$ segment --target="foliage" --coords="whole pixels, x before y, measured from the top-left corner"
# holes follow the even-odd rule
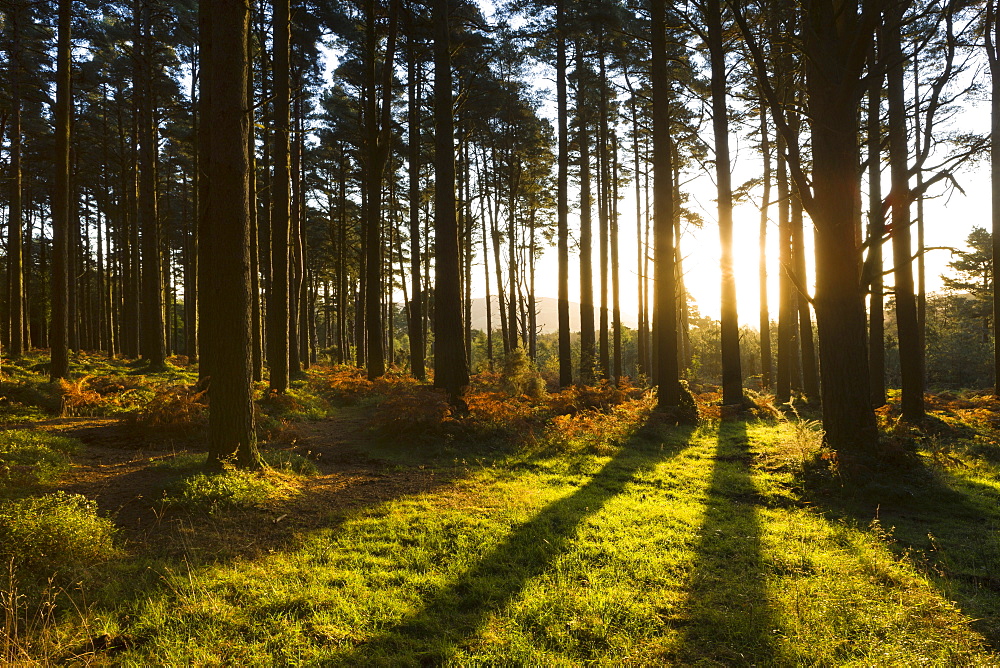
[[[193,386],[166,386],[158,389],[150,401],[144,405],[127,413],[123,419],[123,424],[147,433],[152,432],[163,435],[191,436],[206,428],[208,419],[206,401],[207,391]]]
[[[223,510],[254,507],[271,497],[279,488],[274,478],[260,472],[237,470],[227,470],[220,473],[199,473],[186,476],[170,486],[165,494],[164,501],[167,507],[185,510],[194,513],[213,513]]]
[[[0,560],[4,563],[13,563],[19,577],[42,583],[56,573],[69,573],[115,556],[114,539],[115,531],[111,521],[98,515],[96,503],[80,495],[59,491],[42,496],[0,503]]]
[[[0,482],[20,485],[51,481],[69,468],[70,462],[69,455],[79,451],[81,444],[77,439],[54,435],[43,431],[21,429],[0,432]]]

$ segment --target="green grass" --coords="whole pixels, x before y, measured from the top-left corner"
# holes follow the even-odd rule
[[[447,478],[447,484],[328,514],[290,537],[281,548],[251,557],[216,558],[197,549],[197,524],[186,536],[193,544],[180,555],[116,562],[122,573],[143,573],[131,591],[115,576],[89,612],[91,629],[135,641],[112,661],[117,665],[438,665],[986,665],[998,660],[987,651],[998,643],[997,592],[983,584],[995,571],[1000,504],[995,503],[996,474],[937,472],[925,467],[862,493],[839,487],[837,476],[800,453],[795,426],[734,422],[690,432],[674,429],[661,438],[634,439],[606,457],[583,453],[541,459],[515,456],[477,462],[429,460],[421,464]],[[903,503],[916,489],[923,495],[914,506]],[[388,462],[385,472],[412,466]]]
[[[51,481],[70,467],[70,455],[80,450],[82,445],[77,439],[50,434],[44,431],[23,430],[14,430],[0,431],[0,488],[9,493],[18,491],[18,487]]]

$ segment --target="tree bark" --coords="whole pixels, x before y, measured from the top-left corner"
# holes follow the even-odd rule
[[[201,298],[207,300],[211,322],[206,330],[225,345],[215,345],[212,382],[210,388],[209,445],[208,466],[217,469],[230,461],[247,468],[261,465],[257,451],[251,378],[252,374],[251,347],[250,214],[248,141],[250,114],[246,106],[248,77],[247,35],[249,15],[248,0],[209,0],[208,10],[211,14],[212,60],[207,73],[212,88],[211,117],[214,122],[210,150],[202,153],[208,156],[208,174],[211,184],[208,212],[212,217],[213,234],[212,281],[201,289]]]
[[[892,210],[892,245],[895,286],[894,290],[901,377],[901,398],[902,420],[918,423],[924,416],[923,394],[916,303],[914,287],[910,223],[910,199],[908,179],[908,143],[906,135],[906,119],[901,26],[903,15],[903,3],[891,3],[885,15],[884,34],[886,38],[884,42],[889,116],[889,143],[891,186],[890,198]]]
[[[561,387],[568,387],[573,381],[570,335],[569,278],[568,186],[569,159],[568,138],[568,121],[565,0],[556,0],[556,73],[558,144],[557,203],[558,283],[558,325],[559,381]]]
[[[435,373],[434,386],[445,390],[453,404],[461,408],[465,404],[461,397],[469,381],[469,371],[463,342],[460,273],[460,254],[455,192],[455,167],[449,0],[434,0],[432,11],[434,27],[434,57],[435,75],[434,98],[435,154],[435,251],[436,255],[434,327],[435,343]]]
[[[674,207],[672,151],[669,130],[671,89],[667,65],[666,42],[666,0],[651,0],[651,76],[653,111],[654,226],[655,262],[654,339],[658,392],[658,406],[663,407],[679,406],[681,395],[678,371],[677,331],[675,300],[673,225]]]
[[[289,66],[290,36],[289,0],[273,0],[273,54],[274,120],[272,159],[274,163],[271,187],[271,277],[266,316],[269,375],[269,390],[283,394],[289,386],[289,267],[290,187],[290,70]]]
[[[68,342],[67,309],[69,284],[67,270],[67,236],[69,224],[69,182],[70,160],[69,156],[72,98],[71,83],[71,0],[60,0],[58,6],[58,32],[56,82],[56,103],[54,112],[55,130],[55,158],[54,187],[52,201],[53,249],[52,271],[52,316],[49,340],[51,351],[50,379],[54,381],[68,376]]]
[[[712,113],[715,144],[715,162],[718,199],[718,218],[721,252],[720,266],[721,274],[721,350],[723,403],[729,405],[742,404],[743,396],[736,286],[733,267],[733,206],[727,101],[727,79],[723,33],[723,23],[720,0],[706,0],[705,9],[711,66]]]

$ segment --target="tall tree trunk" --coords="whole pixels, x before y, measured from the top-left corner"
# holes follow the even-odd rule
[[[556,75],[558,142],[557,203],[558,284],[558,334],[559,382],[561,387],[568,387],[573,381],[570,337],[569,276],[568,188],[569,157],[568,140],[568,119],[565,0],[556,0]]]
[[[290,177],[291,185],[289,231],[289,305],[288,324],[289,372],[290,378],[300,378],[302,374],[302,360],[300,334],[300,309],[303,307],[301,293],[303,283],[302,214],[302,172],[301,168],[302,146],[302,138],[298,128],[301,115],[301,84],[298,70],[292,72],[292,91],[294,95],[291,120],[291,154]]]
[[[815,226],[817,279],[815,304],[820,341],[820,366],[824,374],[821,391],[826,439],[833,449],[868,456],[878,442],[876,422],[867,390],[868,373],[864,300],[859,278],[859,248],[856,240],[855,195],[858,190],[858,105],[862,91],[858,83],[868,44],[857,36],[870,35],[870,17],[857,15],[858,3],[848,1],[838,12],[823,4],[811,5],[806,34],[808,109],[812,132],[814,193],[807,207]],[[796,177],[802,184],[801,192],[805,191],[804,178]]]
[[[425,360],[425,346],[422,334],[423,306],[423,290],[421,270],[420,215],[420,187],[421,145],[419,97],[420,93],[418,60],[412,22],[414,9],[412,0],[407,14],[408,26],[407,46],[408,116],[408,180],[410,256],[411,278],[411,298],[408,310],[408,334],[410,349],[410,365],[413,376],[419,380],[426,380]]]
[[[610,184],[608,146],[608,110],[606,61],[603,28],[599,31],[598,48],[599,67],[598,132],[597,160],[598,170],[599,259],[600,283],[599,338],[599,351],[601,377],[608,378],[611,374],[609,326],[609,201]]]
[[[10,66],[11,86],[10,167],[9,171],[10,179],[7,251],[8,305],[9,325],[9,355],[16,360],[22,355],[24,345],[23,334],[24,312],[23,306],[24,290],[22,258],[23,248],[22,174],[21,79],[23,73],[22,52],[24,48],[20,40],[27,29],[24,11],[26,3],[18,1],[10,4],[9,15],[12,40],[8,55]]]
[[[147,360],[150,370],[164,369],[165,358],[164,323],[162,304],[161,250],[156,188],[157,152],[158,135],[155,117],[156,96],[153,83],[153,69],[152,10],[148,0],[137,0],[137,39],[140,45],[136,69],[139,86],[138,102],[139,152],[139,201],[138,206],[142,264],[141,297],[140,355]]]
[[[720,0],[706,0],[705,9],[711,65],[711,82],[716,175],[719,230],[721,250],[721,351],[723,403],[729,405],[742,403],[743,396],[736,286],[733,267],[733,201],[730,169],[729,130],[727,103],[727,78],[723,34],[724,30]]]
[[[869,224],[868,234],[869,248],[865,266],[870,285],[869,318],[869,342],[870,394],[873,407],[879,407],[886,404],[884,314],[883,260],[884,214],[883,210],[881,180],[882,157],[881,150],[881,102],[883,77],[870,74],[867,115],[867,145],[869,200],[868,206]],[[874,73],[878,67],[874,41],[869,56],[870,68]]]
[[[798,322],[798,338],[801,355],[802,390],[808,401],[816,401],[819,396],[819,377],[810,308],[810,303],[806,288],[808,284],[806,268],[804,239],[803,208],[799,199],[797,188],[793,182],[791,192],[791,217],[793,270],[796,277],[795,300]]]
[[[55,141],[55,158],[54,187],[52,201],[53,249],[52,272],[52,316],[49,340],[51,352],[50,378],[54,380],[68,377],[68,343],[67,310],[69,283],[67,271],[67,236],[69,224],[70,118],[72,105],[71,76],[71,0],[58,0],[58,31],[56,85],[56,102],[54,111]]]
[[[991,140],[990,144],[991,166],[991,189],[992,273],[994,277],[1000,275],[1000,46],[997,39],[1000,32],[997,27],[998,3],[994,0],[987,0],[985,19],[985,41],[992,82],[991,95]],[[996,336],[997,325],[1000,321],[1000,290],[996,289],[996,280],[994,280],[993,303],[994,341],[994,395],[1000,397],[1000,336]]]
[[[290,180],[290,71],[289,67],[290,37],[289,0],[273,0],[273,85],[274,93],[273,150],[274,171],[270,190],[272,202],[270,239],[271,253],[271,276],[266,318],[269,377],[269,389],[274,392],[285,393],[289,383],[289,274]]]
[[[910,226],[910,195],[908,181],[908,149],[904,83],[904,65],[901,44],[901,28],[904,9],[902,3],[894,3],[886,10],[884,32],[884,53],[887,66],[887,86],[889,117],[889,141],[892,218],[892,242],[895,290],[894,289],[901,376],[901,398],[902,420],[918,423],[924,416],[919,341],[912,263],[912,250]]]
[[[253,66],[253,31],[248,29],[246,33],[247,72],[246,105],[249,115],[247,155],[248,163],[248,192],[249,238],[251,318],[251,364],[253,381],[260,381],[263,377],[263,365],[261,309],[260,260],[257,197],[256,145],[254,101]],[[247,0],[249,9],[249,25],[253,25],[254,0]]]
[[[770,145],[764,100],[762,98],[760,115],[761,149],[763,160],[763,189],[760,215],[758,272],[759,276],[759,335],[760,339],[761,389],[767,390],[772,388],[772,365],[770,319],[768,300],[767,235],[772,179]]]
[[[587,90],[586,63],[581,39],[576,42],[576,64],[578,142],[580,157],[580,275],[581,350],[580,357],[581,379],[584,384],[593,383],[596,360],[594,314],[593,277],[592,209],[591,174]]]
[[[209,444],[208,465],[220,469],[225,463],[234,461],[242,467],[259,467],[252,400],[250,247],[248,132],[250,116],[246,106],[248,79],[247,35],[249,14],[248,0],[211,0],[209,6],[213,57],[207,72],[212,90],[210,110],[214,125],[211,137],[211,151],[202,151],[208,158],[208,175],[211,182],[210,198],[207,209],[212,218],[213,249],[211,281],[202,287],[201,297],[211,305],[206,333],[225,345],[214,346],[213,378],[210,388]]]
[[[612,372],[616,383],[620,381],[623,376],[623,363],[622,332],[620,292],[619,253],[619,217],[618,202],[619,164],[618,160],[619,152],[617,133],[613,130],[611,134],[612,148],[611,206],[610,217],[611,287],[612,291],[612,326],[613,330],[612,353]]]
[[[461,397],[470,378],[463,342],[458,228],[455,195],[455,164],[449,7],[448,0],[433,0],[435,86],[434,91],[435,160],[435,244],[436,262],[435,285],[435,374],[434,385],[447,391],[453,404],[460,407],[465,404]]]
[[[667,65],[666,42],[666,0],[651,0],[651,80],[653,109],[654,227],[656,265],[655,263],[654,337],[659,407],[679,406],[681,397],[679,378],[675,297],[673,226],[674,211],[673,162],[669,130],[671,86]]]
[[[792,238],[790,208],[790,191],[788,180],[785,152],[786,143],[783,137],[779,136],[778,143],[777,172],[776,176],[779,202],[779,241],[779,305],[776,382],[775,395],[777,403],[785,403],[790,400],[792,386],[796,384],[798,360],[796,336],[797,318],[795,287],[791,279],[793,270],[792,257]]]

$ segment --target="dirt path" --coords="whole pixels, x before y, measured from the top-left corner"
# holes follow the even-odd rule
[[[363,454],[364,439],[369,438],[363,417],[348,415],[314,422],[298,423],[283,433],[281,447],[311,458],[320,470],[320,474],[297,481],[295,490],[284,498],[270,501],[260,507],[206,516],[167,511],[161,501],[166,487],[178,471],[157,465],[193,451],[190,442],[152,442],[110,418],[63,418],[35,423],[35,428],[81,439],[86,447],[74,457],[73,468],[63,476],[57,488],[94,498],[101,512],[112,518],[132,545],[142,544],[162,550],[173,544],[184,543],[184,549],[198,549],[221,555],[248,556],[283,547],[303,532],[337,525],[353,513],[395,499],[431,490],[452,480],[452,475],[431,468],[390,466]],[[196,536],[197,547],[193,548],[185,536]]]

